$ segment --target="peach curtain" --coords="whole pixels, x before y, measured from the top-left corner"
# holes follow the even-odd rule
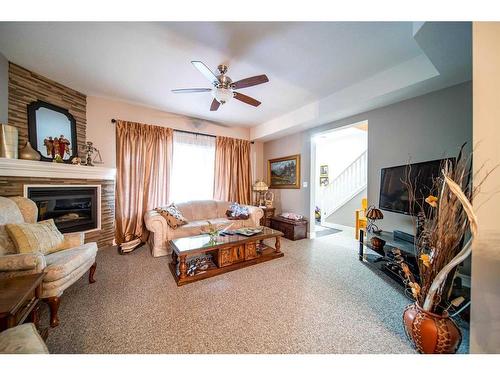
[[[117,243],[122,244],[140,238],[142,243],[147,240],[148,234],[143,221],[143,216],[146,211],[168,203],[169,193],[168,189],[171,170],[173,130],[168,128],[118,120],[116,126],[116,149],[117,169],[116,192],[116,223],[115,238]]]
[[[235,202],[242,204],[250,204],[251,196],[251,173],[250,150],[250,142],[245,140],[222,137],[216,137],[215,173],[214,182],[214,198],[220,200]]]

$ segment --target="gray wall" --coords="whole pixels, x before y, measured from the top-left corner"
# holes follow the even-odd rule
[[[264,144],[264,155],[265,171],[267,171],[267,161],[270,159],[297,154],[301,154],[301,180],[308,182],[310,173],[310,138],[309,134],[305,132],[301,132],[269,142]],[[277,213],[286,212],[290,212],[299,213],[308,217],[309,207],[309,187],[303,188],[301,184],[301,189],[276,189],[272,191],[275,193],[275,205]]]
[[[8,61],[0,52],[0,123],[7,124],[8,116]]]
[[[355,210],[361,208],[361,200],[367,196],[367,190],[365,189],[355,196],[331,215],[327,217],[326,221],[329,223],[337,224],[351,227],[355,227]]]
[[[411,162],[417,162],[442,158],[448,156],[455,156],[461,144],[472,140],[472,85],[470,81],[455,86],[353,116],[306,131],[264,143],[264,163],[269,159],[298,153],[302,153],[302,181],[308,181],[308,187],[297,190],[275,190],[278,202],[277,208],[309,216],[310,186],[310,163],[311,135],[323,131],[348,125],[368,119],[368,202],[378,206],[380,168],[406,164],[411,157]],[[384,211],[384,220],[377,224],[383,229],[391,231],[397,229],[413,233],[413,224],[409,216]]]

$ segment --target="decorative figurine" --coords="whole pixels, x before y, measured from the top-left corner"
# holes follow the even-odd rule
[[[58,154],[63,160],[65,155],[70,155],[70,141],[62,134],[58,137],[54,137],[50,136],[44,139],[44,145],[46,149],[46,153],[48,157],[52,157],[54,160]]]
[[[69,140],[65,138],[65,136],[61,134],[59,138],[59,153],[63,158],[65,154],[66,154],[70,155],[70,147],[69,149],[70,142]]]
[[[74,165],[81,165],[81,161],[82,159],[80,157],[76,156],[71,160],[71,163]]]
[[[46,152],[47,156],[52,156],[53,158],[53,150],[54,145],[53,144],[54,142],[53,137],[49,136],[49,137],[44,139],[44,145],[46,148]]]
[[[57,137],[55,137],[53,141],[52,157],[53,156],[55,159],[56,155],[60,155],[59,152],[59,138]]]
[[[85,147],[84,145],[82,149],[86,154],[86,161],[85,165],[90,166],[94,166],[94,162],[96,164],[101,164],[103,163],[102,158],[100,152],[97,148],[93,146],[93,142],[89,141],[87,141]],[[100,159],[98,160],[100,161],[96,161],[96,158]],[[95,151],[96,155],[93,156],[93,155]]]
[[[53,160],[54,163],[64,163],[64,161],[62,157],[62,156],[57,153],[54,157]]]

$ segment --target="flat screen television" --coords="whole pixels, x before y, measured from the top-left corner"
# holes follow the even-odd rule
[[[434,179],[440,175],[441,167],[446,160],[454,161],[454,157],[450,159],[442,159],[398,166],[385,168],[381,169],[381,179],[379,201],[379,208],[384,210],[409,215],[418,213],[418,206],[410,207],[408,190],[404,182],[407,168],[411,167],[409,179],[412,181],[415,188],[415,199],[423,205],[425,198],[430,194]]]

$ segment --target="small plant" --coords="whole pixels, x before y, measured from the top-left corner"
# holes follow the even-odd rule
[[[316,221],[321,221],[321,211],[319,207],[317,205],[315,208],[315,217]]]
[[[217,237],[219,234],[221,229],[222,229],[221,227],[214,224],[207,220],[208,224],[206,231],[206,235],[207,234],[211,237]]]
[[[227,226],[226,228],[224,224],[217,225],[208,220],[207,221],[208,225],[205,228],[205,229],[204,233],[209,235],[211,240],[215,240],[218,235],[219,237],[220,232],[227,230],[233,225],[231,224]]]

